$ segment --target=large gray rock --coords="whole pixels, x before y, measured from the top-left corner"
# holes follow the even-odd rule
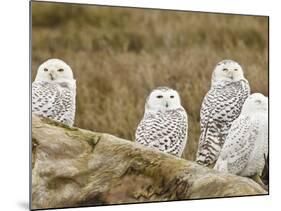
[[[196,164],[196,163],[151,150],[130,141],[121,139],[107,134],[102,134],[76,128],[69,128],[47,119],[39,118],[33,114],[32,121],[32,209],[82,206],[87,205],[95,205],[152,201],[159,201],[204,198],[267,194],[260,186],[250,179],[227,174],[223,174],[216,171]]]

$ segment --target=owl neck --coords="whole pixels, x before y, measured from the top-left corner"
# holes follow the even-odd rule
[[[241,114],[242,112],[242,114],[246,114],[253,117],[261,116],[262,114],[262,116],[265,115],[265,117],[268,113],[268,109],[263,107],[258,108],[254,108],[248,107],[250,108],[246,107],[248,108],[242,108]]]
[[[243,79],[235,80],[227,79],[219,80],[215,80],[213,79],[211,83],[212,88],[213,87],[218,86],[224,86],[235,83],[242,83],[240,82],[248,83],[248,82],[244,77]]]
[[[76,80],[74,79],[60,79],[52,81],[53,80],[47,80],[47,81],[45,80],[35,79],[36,82],[43,82],[47,83],[45,82],[52,84],[56,84],[64,88],[72,89],[76,89]]]
[[[62,87],[64,87],[70,89],[76,89],[76,80],[74,79],[70,80],[66,80],[60,81],[57,83]]]
[[[145,114],[150,113],[156,113],[161,112],[159,113],[164,113],[172,111],[179,109],[184,109],[182,107],[179,107],[175,108],[167,108],[169,109],[163,108],[159,108],[155,109],[147,108],[145,110]]]

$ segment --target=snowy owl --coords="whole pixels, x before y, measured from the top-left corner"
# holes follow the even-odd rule
[[[204,98],[201,108],[200,115],[200,123],[201,131],[198,148],[196,161],[202,165],[207,166],[214,164],[224,143],[225,138],[232,123],[239,115],[243,105],[250,92],[250,88],[248,82],[244,77],[243,71],[241,67],[237,62],[230,60],[223,60],[217,64],[213,72],[211,85],[210,89]]]
[[[242,108],[241,114],[233,123],[230,129],[224,145],[221,151],[215,166],[214,168],[220,171],[234,174],[244,176],[261,176],[265,163],[266,158],[268,153],[268,98],[259,93],[256,93],[249,96],[249,98],[245,102]]]
[[[136,131],[136,142],[148,147],[156,149],[163,152],[168,153],[175,156],[181,157],[187,141],[188,119],[187,114],[185,110],[182,106],[178,92],[170,88],[166,87],[158,87],[151,92],[146,101],[144,117],[139,124]]]
[[[75,107],[76,85],[76,81],[73,77],[73,73],[72,70],[66,63],[59,59],[49,59],[39,66],[36,77],[32,84],[32,112],[36,114],[44,116],[65,124],[69,126],[73,126],[75,115]]]

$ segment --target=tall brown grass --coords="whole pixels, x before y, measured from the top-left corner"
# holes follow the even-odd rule
[[[104,7],[63,4],[53,4],[32,2],[32,78],[34,79],[37,68],[44,60],[53,57],[61,58],[72,67],[77,83],[77,107],[75,125],[82,128],[113,134],[120,137],[133,140],[136,127],[143,115],[145,98],[151,90],[158,86],[168,86],[179,91],[183,105],[189,114],[189,135],[184,157],[193,160],[196,153],[199,134],[199,112],[203,98],[210,86],[210,80],[212,71],[217,62],[227,58],[235,60],[241,64],[253,92],[260,92],[268,96],[268,17],[262,17],[169,11]]]

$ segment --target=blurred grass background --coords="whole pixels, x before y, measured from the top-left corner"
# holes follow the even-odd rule
[[[75,125],[79,127],[101,132],[106,132],[130,140],[134,140],[134,132],[143,115],[145,99],[149,92],[158,86],[168,86],[179,91],[183,105],[189,116],[189,135],[184,157],[191,160],[195,159],[199,134],[199,114],[202,101],[204,96],[209,89],[211,74],[216,63],[223,59],[233,59],[240,63],[250,84],[252,92],[260,92],[268,96],[268,17],[261,17],[217,14],[189,12],[180,12],[159,10],[93,6],[53,3],[32,2],[32,79],[34,79],[39,65],[47,59],[54,57],[62,59],[72,67],[77,83],[77,107]]]

